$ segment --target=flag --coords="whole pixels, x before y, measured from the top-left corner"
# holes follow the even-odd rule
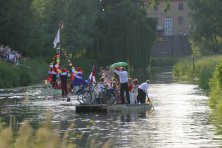
[[[59,42],[60,44],[60,30],[59,28],[55,38],[53,42],[54,46],[55,49],[57,45]]]
[[[89,81],[91,84],[96,82],[95,77],[95,70],[93,65],[92,71],[89,77]]]

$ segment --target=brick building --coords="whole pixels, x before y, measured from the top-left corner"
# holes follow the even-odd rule
[[[147,16],[151,18],[156,22],[156,26],[157,40],[154,45],[153,47],[152,54],[154,56],[185,56],[191,54],[191,49],[190,44],[188,40],[188,37],[191,19],[189,15],[190,10],[188,6],[188,1],[190,0],[170,0],[169,3],[169,10],[166,12],[164,12],[164,8],[166,4],[164,0],[160,0],[160,1],[157,6],[153,8],[149,8],[147,11]]]

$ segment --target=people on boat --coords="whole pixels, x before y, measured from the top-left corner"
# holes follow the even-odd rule
[[[138,79],[135,78],[133,81],[133,85],[132,94],[133,92],[132,99],[132,104],[137,104],[137,100],[138,90]]]
[[[128,72],[124,69],[126,68],[122,67],[119,69],[118,67],[114,69],[114,74],[115,72],[118,76],[119,74],[120,84],[120,95],[122,103],[125,104],[125,103],[130,104],[130,100],[128,88]],[[124,93],[125,91],[126,97],[127,103],[125,100]]]
[[[52,88],[57,89],[59,88],[57,81],[58,77],[58,70],[51,62],[50,67],[50,69],[48,73],[49,74],[48,79],[48,80],[52,86]]]
[[[75,95],[76,93],[81,87],[81,86],[86,84],[86,82],[83,78],[83,73],[80,71],[76,71],[78,72],[74,73],[74,79],[72,80],[73,92]]]
[[[97,89],[98,93],[104,92],[103,91],[104,89],[107,85],[105,82],[103,77],[101,77],[99,82],[97,84]]]
[[[110,67],[100,67],[100,72],[98,74],[102,77],[104,78],[104,82],[108,85],[108,89],[109,88],[113,87],[111,86],[112,84],[111,85],[112,77],[112,73],[110,69],[108,68]]]
[[[137,102],[140,103],[145,103],[146,102],[146,98],[148,95],[148,90],[150,81],[148,79],[147,81],[139,85],[138,90]]]
[[[134,96],[132,91],[133,89],[133,85],[132,78],[128,78],[128,88],[130,99],[130,104],[134,104],[135,102],[134,100],[133,102]]]
[[[116,89],[114,90],[119,90],[118,80],[117,79],[113,77],[111,83],[111,88]]]
[[[60,75],[61,85],[62,93],[62,97],[67,97],[68,93],[67,82],[69,81],[67,81],[68,79],[68,75],[69,71],[67,69],[63,68],[61,74]]]

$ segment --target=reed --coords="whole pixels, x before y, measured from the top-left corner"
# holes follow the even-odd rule
[[[209,103],[210,107],[214,108],[218,108],[217,109],[222,111],[222,90],[221,92],[222,88],[222,60],[217,66],[213,74],[212,80],[211,78],[209,85],[210,85],[210,98]]]
[[[178,62],[178,58],[176,57],[152,57],[151,60],[151,67],[157,67],[168,66],[172,66]]]
[[[13,133],[12,128],[10,127],[4,127],[0,122],[0,147],[3,148],[31,148],[29,147],[36,148],[75,148],[80,146],[77,142],[76,144],[74,139],[78,139],[80,144],[81,142],[81,147],[101,147],[103,148],[110,147],[110,141],[105,142],[102,144],[98,145],[96,141],[96,137],[91,136],[84,139],[84,134],[75,133],[75,128],[74,124],[71,124],[64,134],[61,134],[60,129],[57,127],[53,127],[52,123],[51,122],[51,114],[50,111],[47,115],[47,119],[43,122],[42,126],[35,130],[31,127],[28,121],[25,121],[20,124],[21,125],[17,133]],[[88,126],[93,126],[94,122],[90,120]]]
[[[39,60],[33,59],[34,60],[26,61],[21,61],[21,62],[18,66],[10,64],[6,62],[2,61],[0,61],[0,75],[1,79],[0,84],[0,88],[10,88],[20,86],[26,86],[32,84],[41,82],[42,79],[43,81],[43,77],[47,75],[47,68],[45,67],[48,67],[46,62],[43,62]]]
[[[222,56],[210,56],[208,57],[194,57],[196,58],[191,57],[187,57],[180,60],[177,64],[173,66],[173,74],[174,78],[180,79],[192,82],[194,82],[200,86],[200,88],[205,89],[203,90],[208,91],[209,89],[209,82],[210,78],[211,78],[216,66],[222,58]]]

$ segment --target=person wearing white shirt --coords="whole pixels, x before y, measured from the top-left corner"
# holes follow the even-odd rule
[[[128,88],[128,73],[123,66],[120,71],[119,71],[115,69],[114,71],[118,76],[119,74],[120,84],[120,95],[122,103],[123,104],[125,104],[124,91],[126,94],[127,104],[130,104],[130,100]]]
[[[146,97],[148,94],[147,89],[148,91],[150,81],[148,79],[147,81],[143,83],[140,85],[139,84],[138,91],[137,102],[140,103],[138,102],[142,103],[145,103],[146,99]]]

